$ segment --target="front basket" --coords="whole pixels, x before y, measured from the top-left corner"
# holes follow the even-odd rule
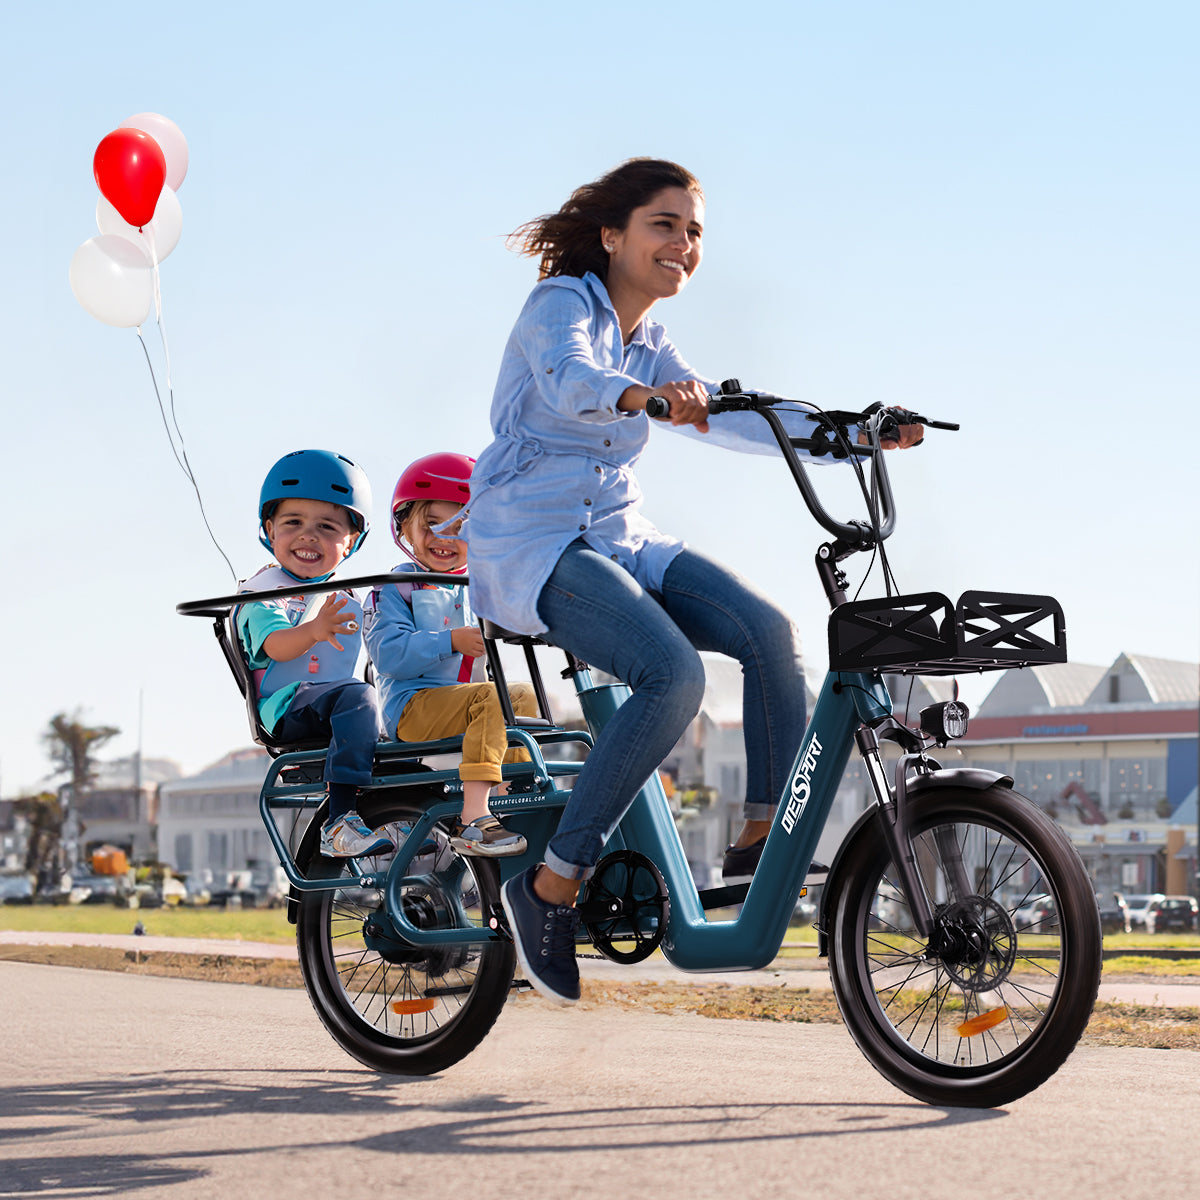
[[[832,612],[829,624],[830,670],[862,672],[943,675],[1066,662],[1065,624],[1061,606],[1052,597],[968,590],[953,607],[946,596],[933,592],[845,603]]]

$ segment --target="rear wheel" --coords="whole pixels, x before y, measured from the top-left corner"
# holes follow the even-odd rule
[[[327,1030],[350,1055],[371,1068],[386,1073],[424,1075],[437,1072],[467,1056],[491,1029],[508,995],[514,968],[512,943],[497,941],[416,946],[404,939],[389,920],[382,889],[360,887],[348,862],[319,857],[315,849],[323,810],[312,823],[297,858],[310,877],[344,878],[346,885],[335,891],[303,893],[297,916],[297,942],[301,968],[310,999]],[[457,855],[449,846],[447,831],[437,826],[427,850],[411,861],[402,889],[402,905],[408,921],[419,929],[483,928],[499,907],[499,875],[495,862]],[[411,788],[361,796],[358,809],[369,825],[389,833],[398,845],[421,810]],[[392,854],[356,860],[363,872],[387,873]]]
[[[1061,1066],[1085,1029],[1099,988],[1101,937],[1094,893],[1079,857],[1061,829],[1023,797],[1002,787],[981,791],[945,787],[911,799],[909,819],[917,865],[934,913],[934,929],[927,940],[916,930],[879,822],[864,824],[844,854],[830,886],[830,970],[840,1010],[856,1042],[877,1070],[903,1091],[932,1104],[986,1108],[1010,1102],[1039,1086]],[[1018,919],[1017,910],[1041,893],[1054,899],[1030,920]]]

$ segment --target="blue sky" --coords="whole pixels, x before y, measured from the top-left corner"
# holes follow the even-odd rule
[[[1106,665],[1121,651],[1200,659],[1190,415],[1197,390],[1197,9],[1188,3],[630,4],[229,4],[215,0],[131,16],[53,2],[6,11],[0,77],[6,123],[0,202],[7,262],[0,304],[0,389],[5,399],[4,625],[10,632],[0,737],[0,792],[13,795],[47,767],[39,736],[53,712],[83,706],[88,720],[122,727],[111,753],[133,750],[144,693],[144,751],[197,768],[247,740],[243,710],[205,624],[175,615],[177,601],[227,592],[230,581],[168,447],[135,333],[100,325],[77,306],[66,281],[71,254],[95,231],[91,158],[98,140],[136,111],[165,113],[189,138],[182,241],[161,270],[179,420],[215,531],[241,575],[263,564],[253,513],[264,470],[290,448],[329,446],[362,461],[375,486],[379,524],[353,565],[369,572],[397,560],[382,520],[394,478],[410,459],[439,448],[475,452],[488,440],[487,408],[500,351],[535,269],[505,249],[503,236],[524,220],[557,206],[574,186],[636,153],[676,158],[700,176],[708,197],[705,264],[684,295],[655,311],[695,367],[835,407],[896,402],[964,426],[892,461],[901,515],[891,561],[905,590],[988,588],[1056,594],[1066,609],[1071,658]],[[814,677],[825,668],[825,615],[811,560],[819,537],[781,469],[659,434],[640,470],[651,519],[755,578],[798,618]],[[826,479],[848,516],[851,496],[832,467]]]

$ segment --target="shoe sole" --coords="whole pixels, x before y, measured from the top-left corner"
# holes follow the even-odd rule
[[[323,847],[319,848],[319,854],[324,857],[336,860],[348,860],[373,855],[392,853],[396,847],[389,841],[353,854],[347,853],[340,853],[333,849]]]
[[[527,842],[523,840],[519,843],[507,846],[493,847],[482,846],[478,843],[460,838],[451,837],[447,840],[452,849],[465,856],[487,858],[496,858],[517,856],[526,852],[528,848]]]
[[[513,942],[518,961],[525,974],[526,979],[538,993],[551,1002],[561,1007],[568,1007],[577,1003],[577,999],[564,996],[545,985],[531,968],[520,939],[517,933],[517,927],[509,901],[509,888],[517,884],[520,875],[507,881],[501,888],[501,901]]]

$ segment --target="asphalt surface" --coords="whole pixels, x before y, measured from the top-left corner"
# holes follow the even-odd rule
[[[416,1079],[380,1077],[357,1066],[328,1038],[301,992],[4,962],[0,968],[5,1047],[0,1082],[0,1196],[282,1197],[319,1192],[349,1198],[410,1194],[433,1200],[533,1195],[747,1198],[795,1196],[997,1200],[1021,1195],[1134,1199],[1192,1195],[1200,1186],[1199,1054],[1081,1047],[1049,1083],[1003,1110],[935,1109],[907,1098],[876,1075],[842,1028],[646,1014],[584,1005],[563,1011],[529,995],[509,1005],[480,1049],[440,1076]]]

